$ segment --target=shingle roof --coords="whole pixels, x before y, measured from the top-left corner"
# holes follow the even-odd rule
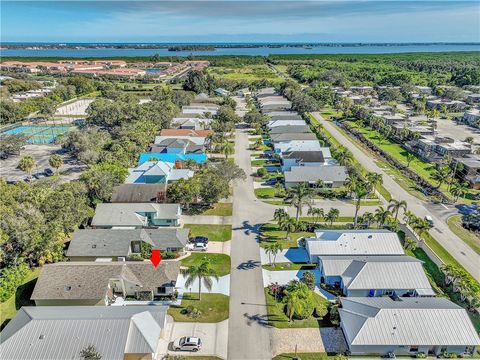
[[[1,335],[0,352],[4,360],[53,360],[78,359],[80,351],[92,344],[101,355],[103,359],[114,360],[123,360],[125,353],[143,354],[148,353],[155,353],[162,329],[165,324],[167,306],[139,306],[117,307],[83,306],[49,307],[24,307],[20,309],[17,315],[6,327]]]
[[[323,166],[292,166],[290,171],[285,171],[284,175],[285,177],[285,182],[316,182],[317,180],[321,180],[325,182],[340,182],[345,181],[348,177],[348,173],[346,167],[337,165],[325,165]]]
[[[351,345],[365,346],[386,345],[416,345],[465,346],[480,345],[480,340],[465,310],[445,298],[400,298],[399,302],[386,297],[380,298],[341,298],[342,306],[339,311],[347,342]]]
[[[309,126],[305,125],[283,125],[281,126],[274,127],[270,130],[270,134],[276,134],[295,133],[311,133]]]
[[[147,203],[152,202],[156,202],[158,198],[159,193],[166,193],[166,184],[133,184],[123,184],[118,186],[114,188],[111,200],[111,202],[116,203],[134,203],[143,202]]]
[[[179,229],[167,228],[160,228],[158,229],[84,229],[75,231],[71,241],[66,255],[69,257],[90,256],[103,257],[110,257],[127,256],[130,252],[131,241],[143,241],[152,245],[154,249],[166,250],[168,248],[181,248],[185,246],[188,241],[189,229],[183,228]]]
[[[270,137],[273,142],[285,141],[296,140],[317,140],[317,139],[316,135],[311,132],[294,133],[290,132],[288,133],[272,134]]]
[[[147,261],[131,262],[66,262],[44,265],[41,272],[31,297],[32,300],[102,300],[107,295],[109,279],[123,279],[138,286],[141,291],[153,290],[157,287],[177,280],[180,265],[179,261],[162,261],[157,267],[153,267],[151,263]]]
[[[324,162],[324,158],[323,153],[322,151],[288,151],[290,152],[286,152],[282,153],[281,157],[287,159],[295,159],[303,163],[315,162],[322,163]]]
[[[404,252],[397,234],[386,230],[317,230],[314,237],[307,238],[307,249],[311,255],[325,256],[330,255],[403,255]]]

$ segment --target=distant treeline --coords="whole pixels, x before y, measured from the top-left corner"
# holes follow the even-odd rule
[[[168,51],[215,51],[215,46],[205,45],[180,45],[178,46],[173,46],[168,48]]]

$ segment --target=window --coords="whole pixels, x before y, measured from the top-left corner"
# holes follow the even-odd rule
[[[394,294],[394,290],[384,290],[384,294],[388,296],[392,296]]]
[[[413,353],[414,353],[418,352],[419,348],[418,346],[413,346],[413,345],[411,346],[409,351]]]
[[[165,294],[166,292],[166,287],[164,286],[160,287],[157,287],[157,293],[161,294]]]

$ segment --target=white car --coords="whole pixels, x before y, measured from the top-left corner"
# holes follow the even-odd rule
[[[208,247],[208,244],[202,243],[191,243],[186,245],[187,250],[194,251],[207,251]]]
[[[176,351],[191,351],[196,352],[201,349],[202,343],[200,338],[196,337],[183,337],[176,339],[173,343],[173,350]]]

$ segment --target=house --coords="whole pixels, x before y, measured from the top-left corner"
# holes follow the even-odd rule
[[[255,94],[255,97],[259,98],[264,97],[275,95],[277,93],[274,87],[268,87],[266,88],[258,89]]]
[[[477,126],[478,128],[480,121],[480,108],[476,108],[474,109],[466,110],[462,117],[462,121],[472,126]]]
[[[106,228],[106,229],[118,227],[140,228],[147,227],[170,226],[180,226],[181,208],[179,204],[138,203],[101,203],[97,205],[95,215],[92,220],[91,225],[95,228]]]
[[[384,296],[412,297],[417,296],[434,296],[435,294],[424,272],[422,262],[413,257],[405,256],[358,256],[323,256],[319,258],[319,265],[321,277],[321,281],[329,285],[339,287],[342,291],[344,296],[351,297]]]
[[[214,105],[208,104],[210,105],[202,104],[192,104],[190,105],[186,105],[182,107],[182,113],[185,114],[191,115],[193,114],[205,116],[206,114],[215,115],[216,115],[217,111],[218,111],[219,107],[218,105]]]
[[[246,97],[251,95],[251,91],[247,88],[243,88],[239,90],[237,90],[236,94],[238,95],[236,96],[242,97]]]
[[[372,86],[351,86],[350,89],[350,91],[357,93],[363,94],[367,94],[368,93],[373,92],[373,89],[374,90]]]
[[[261,107],[262,112],[274,110],[287,110],[291,109],[291,102],[287,100],[282,101],[278,100],[268,100],[270,101],[265,101],[260,104],[260,109]]]
[[[469,94],[467,97],[467,98],[466,102],[470,104],[480,104],[480,94],[476,93],[474,94]]]
[[[62,262],[44,265],[39,276],[31,297],[37,306],[89,306],[98,305],[105,306],[120,303],[128,297],[139,300],[151,300],[155,297],[172,295],[175,290],[175,286],[180,270],[180,262],[163,260],[156,268],[148,261],[86,262]]]
[[[432,100],[427,100],[426,104],[427,108],[432,109],[436,109],[440,111],[445,107],[448,111],[459,111],[464,110],[467,106],[465,102],[457,100],[435,99],[430,99]]]
[[[274,143],[274,147],[275,153],[279,154],[284,152],[295,151],[321,151],[322,147],[319,142],[320,141],[316,140],[293,140],[281,142]]]
[[[198,130],[207,129],[211,126],[212,119],[194,118],[176,118],[172,119],[172,125],[177,127],[182,130]],[[171,130],[171,132],[175,132],[176,129],[165,129],[160,133],[163,135],[167,135],[167,132],[164,130]],[[213,132],[211,131],[205,130],[209,132],[205,136]]]
[[[153,202],[160,203],[166,202],[166,196],[167,184],[165,183],[151,184],[131,183],[127,184],[124,184],[114,187],[112,196],[111,201],[113,203],[149,203]]]
[[[432,88],[427,86],[415,86],[416,90],[421,94],[426,94],[428,95],[432,93]]]
[[[295,112],[272,112],[270,113],[266,113],[265,115],[269,116],[272,121],[281,120],[303,120],[302,116]]]
[[[435,161],[439,160],[445,156],[458,157],[462,157],[471,153],[472,152],[472,148],[471,144],[448,137],[423,135],[417,140],[410,141],[405,144],[406,148],[416,153],[421,157],[429,161]]]
[[[140,165],[147,161],[152,161],[152,159],[156,159],[156,160],[170,163],[174,163],[177,169],[182,167],[185,162],[190,160],[195,162],[198,166],[202,164],[207,161],[207,154],[186,154],[164,153],[140,153],[138,164]]]
[[[410,134],[417,133],[421,135],[429,135],[434,136],[437,132],[434,126],[430,125],[421,125],[415,122],[396,122],[391,125],[394,133],[392,134],[399,139],[403,139],[403,134],[406,130]]]
[[[230,92],[227,90],[222,88],[218,88],[214,90],[214,93],[218,96],[226,97],[230,95]]]
[[[375,230],[371,229],[367,230],[323,230],[315,230],[315,236],[306,238],[306,248],[311,263],[319,263],[320,259],[325,256],[387,256],[404,255],[404,250],[396,233],[386,230],[379,229]]]
[[[104,307],[84,306],[24,307],[19,310],[17,314],[7,325],[0,335],[0,351],[2,359],[17,360],[53,360],[80,359],[80,352],[89,346],[93,346],[104,360],[153,360],[160,340],[169,341],[165,331],[167,320],[167,306],[128,306]]]
[[[311,132],[296,133],[288,132],[287,133],[283,133],[271,134],[270,137],[272,142],[277,143],[294,141],[301,140],[301,141],[306,140],[306,141],[311,140],[317,140],[318,142],[316,135]]]
[[[194,176],[194,171],[187,169],[179,169],[175,168],[174,163],[159,161],[147,161],[134,168],[128,168],[129,175],[124,182],[127,184],[164,184],[184,179],[186,180]]]
[[[321,148],[321,151],[291,151],[285,152],[280,154],[281,167],[283,172],[290,171],[293,166],[311,166],[316,167],[324,165],[335,165],[336,161],[331,158],[330,148]]]
[[[66,256],[72,261],[93,261],[100,259],[122,260],[141,253],[141,247],[143,243],[151,245],[153,249],[157,249],[168,252],[183,252],[184,248],[188,241],[189,233],[189,229],[179,228],[174,229],[168,228],[159,228],[155,229],[81,229],[74,232],[67,251]]]
[[[168,138],[184,138],[188,139],[192,137],[197,137],[206,138],[210,135],[213,134],[213,130],[197,129],[164,129],[160,131],[160,136],[165,137],[161,139]],[[194,120],[203,121],[208,119],[194,118]],[[175,118],[178,119],[184,119],[182,118]]]
[[[318,187],[317,183],[321,181],[323,187],[336,188],[343,186],[348,177],[348,173],[346,167],[337,165],[328,165],[326,166],[292,166],[289,171],[284,171],[285,184],[285,188],[289,188],[294,187],[300,184],[306,184],[311,187]]]
[[[206,138],[202,137],[173,137],[157,136],[154,144],[149,149],[150,152],[155,153],[184,154],[203,154],[206,150]]]
[[[374,298],[342,298],[339,310],[341,325],[351,355],[369,355],[385,356],[389,354],[415,356],[420,353],[429,356],[437,356],[444,353],[462,355],[470,355],[475,354],[475,349],[480,343],[479,337],[465,309],[444,298],[400,298],[395,300],[388,297],[378,297]]]
[[[480,189],[480,155],[470,154],[465,157],[459,158],[455,158],[454,160],[456,164],[461,164],[461,167],[455,164],[455,168],[460,169],[462,169],[456,173],[459,173],[462,181],[466,181],[475,189]]]
[[[298,120],[288,119],[285,119],[281,120],[272,120],[267,123],[267,128],[272,129],[275,127],[282,126],[299,126],[297,125],[303,126],[307,126],[305,120]]]
[[[286,125],[282,126],[277,126],[270,129],[270,134],[273,135],[277,134],[296,133],[311,133],[310,127],[307,125]]]

